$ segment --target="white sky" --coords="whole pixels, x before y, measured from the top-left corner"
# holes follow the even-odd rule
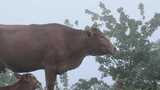
[[[158,0],[110,0],[0,0],[0,23],[3,24],[18,24],[45,23],[63,23],[65,19],[68,19],[72,21],[70,22],[74,22],[74,20],[79,20],[80,26],[79,28],[83,28],[86,25],[91,24],[89,17],[89,16],[84,13],[84,10],[87,9],[99,12],[98,6],[99,2],[100,1],[104,1],[107,6],[107,8],[109,8],[114,11],[112,12],[115,14],[117,8],[121,6],[125,8],[126,11],[130,16],[138,18],[138,12],[137,7],[140,2],[143,2],[145,6],[145,12],[147,16],[147,17],[151,17],[155,12],[160,12],[160,5],[159,7],[160,1]],[[97,71],[98,67],[93,57],[88,57],[83,61],[82,65],[78,68],[69,72],[69,75],[70,83],[72,83],[76,82],[79,78],[83,78],[87,79],[91,77],[100,77],[100,73]],[[44,75],[43,71],[37,71],[33,73],[37,76],[37,78],[42,82],[43,86],[45,81],[44,79]],[[160,40],[160,36],[159,33],[155,33],[154,38],[153,36],[153,41],[157,40],[159,38]],[[111,83],[110,77],[108,80],[107,78],[108,83]]]

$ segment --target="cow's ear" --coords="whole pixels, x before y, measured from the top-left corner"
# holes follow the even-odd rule
[[[93,36],[93,32],[91,28],[88,26],[86,26],[85,29],[85,31],[88,37],[92,37]]]
[[[90,29],[94,32],[100,32],[100,31],[97,27],[93,27]]]
[[[87,26],[85,27],[85,31],[87,31],[91,29],[89,28],[91,27]]]
[[[87,30],[86,32],[88,37],[92,37],[94,35],[92,31],[91,30]]]

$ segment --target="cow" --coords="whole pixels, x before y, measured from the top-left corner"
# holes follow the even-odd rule
[[[81,63],[86,56],[91,55],[95,56],[100,55],[109,55],[115,53],[116,49],[115,48],[110,41],[109,38],[106,38],[105,35],[96,28],[92,27],[85,30],[72,28],[65,25],[54,23],[51,23],[47,24],[42,24],[20,25],[0,25],[0,57],[2,61],[3,62],[13,71],[18,73],[36,71],[34,70],[45,69],[46,85],[48,90],[53,90],[56,78],[57,75],[65,72],[69,70],[77,68]]]
[[[31,74],[28,73],[23,75],[17,74],[16,75],[16,76],[18,80],[17,82],[13,84],[8,86],[0,87],[0,90],[35,90],[40,87],[38,86],[41,85],[39,81]]]

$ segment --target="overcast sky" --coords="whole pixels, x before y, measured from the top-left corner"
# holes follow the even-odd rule
[[[78,28],[82,28],[86,25],[91,24],[89,17],[89,16],[84,13],[84,10],[87,9],[92,10],[96,12],[100,12],[98,7],[99,1],[103,1],[106,4],[107,8],[110,8],[116,16],[116,9],[119,7],[124,7],[126,12],[132,17],[141,18],[139,17],[137,11],[138,13],[137,7],[140,2],[143,2],[145,6],[145,12],[148,18],[152,17],[155,12],[160,12],[160,5],[159,7],[160,1],[158,0],[0,0],[0,23],[3,24],[30,24],[35,23],[33,24],[46,23],[63,23],[65,19],[68,19],[72,21],[70,22],[74,22],[74,20],[78,20],[80,25]],[[99,65],[95,63],[94,57],[87,57],[83,62],[81,66],[78,68],[69,72],[69,75],[70,83],[73,83],[79,79],[79,78],[83,78],[98,77],[100,78],[100,72],[99,74],[97,70]],[[44,75],[43,71],[37,71],[33,73],[37,76],[37,78],[42,82],[43,86],[45,81],[44,79]],[[155,33],[153,38],[151,39],[154,41],[160,38],[160,37],[159,33]],[[108,83],[111,83],[110,77],[108,80],[107,78]]]

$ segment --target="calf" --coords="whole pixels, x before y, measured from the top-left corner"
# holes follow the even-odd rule
[[[0,25],[0,57],[6,64],[9,68],[15,72],[30,72],[35,70],[44,69],[45,69],[46,83],[47,89],[49,90],[53,90],[57,74],[60,74],[77,67],[80,65],[85,56],[91,55],[95,56],[96,55],[101,55],[112,54],[115,52],[115,48],[112,45],[109,39],[104,36],[102,32],[101,32],[96,28],[91,28],[87,30],[83,30],[71,28],[67,26],[59,24],[56,24],[52,23],[54,24],[30,25]]]
[[[16,76],[18,80],[17,82],[12,85],[7,86],[3,87],[0,87],[0,90],[36,90],[34,89],[38,88],[39,83],[40,84],[36,78],[31,74],[26,74],[22,75],[16,74]]]

